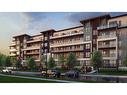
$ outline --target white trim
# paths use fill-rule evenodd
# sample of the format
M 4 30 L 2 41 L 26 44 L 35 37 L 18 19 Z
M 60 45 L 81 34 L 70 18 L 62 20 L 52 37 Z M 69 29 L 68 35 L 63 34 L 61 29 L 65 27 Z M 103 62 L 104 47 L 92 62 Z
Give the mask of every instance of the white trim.
M 117 37 L 110 37 L 108 38 L 103 38 L 99 39 L 98 37 L 97 41 L 100 41 L 111 40 L 117 39 Z

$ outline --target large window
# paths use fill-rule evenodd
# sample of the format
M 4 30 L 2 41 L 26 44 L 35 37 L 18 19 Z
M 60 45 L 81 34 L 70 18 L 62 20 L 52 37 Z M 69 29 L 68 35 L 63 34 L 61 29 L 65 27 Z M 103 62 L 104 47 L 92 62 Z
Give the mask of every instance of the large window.
M 86 49 L 90 49 L 90 44 L 86 44 Z
M 90 40 L 90 37 L 91 36 L 87 35 L 85 40 L 88 41 Z
M 86 52 L 86 57 L 90 57 L 90 52 Z

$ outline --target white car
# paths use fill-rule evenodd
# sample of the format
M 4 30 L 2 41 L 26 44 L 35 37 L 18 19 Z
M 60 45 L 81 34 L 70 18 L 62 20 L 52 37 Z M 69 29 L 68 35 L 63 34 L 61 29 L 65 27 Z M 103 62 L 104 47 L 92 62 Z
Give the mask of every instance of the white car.
M 3 69 L 2 72 L 5 73 L 10 73 L 11 75 L 12 71 L 12 70 L 7 69 Z

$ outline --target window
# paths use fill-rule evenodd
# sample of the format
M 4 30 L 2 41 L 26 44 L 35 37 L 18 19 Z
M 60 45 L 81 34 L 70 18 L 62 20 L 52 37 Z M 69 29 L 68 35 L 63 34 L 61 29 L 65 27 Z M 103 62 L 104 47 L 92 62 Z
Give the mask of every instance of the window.
M 86 49 L 90 49 L 90 44 L 86 44 Z
M 85 30 L 85 32 L 89 32 L 90 31 L 90 27 L 86 27 Z
M 90 36 L 86 36 L 86 41 L 90 40 Z
M 93 39 L 93 44 L 96 44 L 96 39 Z
M 97 31 L 95 29 L 93 32 L 93 35 L 97 35 Z
M 113 25 L 113 26 L 117 25 L 117 21 L 112 21 L 108 23 L 110 24 L 108 25 Z
M 86 57 L 90 57 L 90 52 L 86 52 Z

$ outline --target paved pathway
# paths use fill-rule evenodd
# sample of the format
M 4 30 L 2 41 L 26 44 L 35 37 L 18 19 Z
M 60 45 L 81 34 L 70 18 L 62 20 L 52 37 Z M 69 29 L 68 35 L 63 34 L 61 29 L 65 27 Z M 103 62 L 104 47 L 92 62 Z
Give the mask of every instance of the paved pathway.
M 80 75 L 85 77 L 85 76 L 98 77 L 104 77 L 117 78 L 127 78 L 127 76 L 119 75 L 101 75 L 97 74 L 99 75 L 95 74 L 96 75 L 90 74 L 82 74 Z
M 7 76 L 11 77 L 24 78 L 31 79 L 40 80 L 44 80 L 57 82 L 64 83 L 79 83 L 75 81 L 68 81 L 64 80 L 52 79 L 41 78 L 29 77 L 23 76 L 19 76 L 15 75 L 17 76 L 13 75 L 10 75 L 0 74 L 0 76 Z

